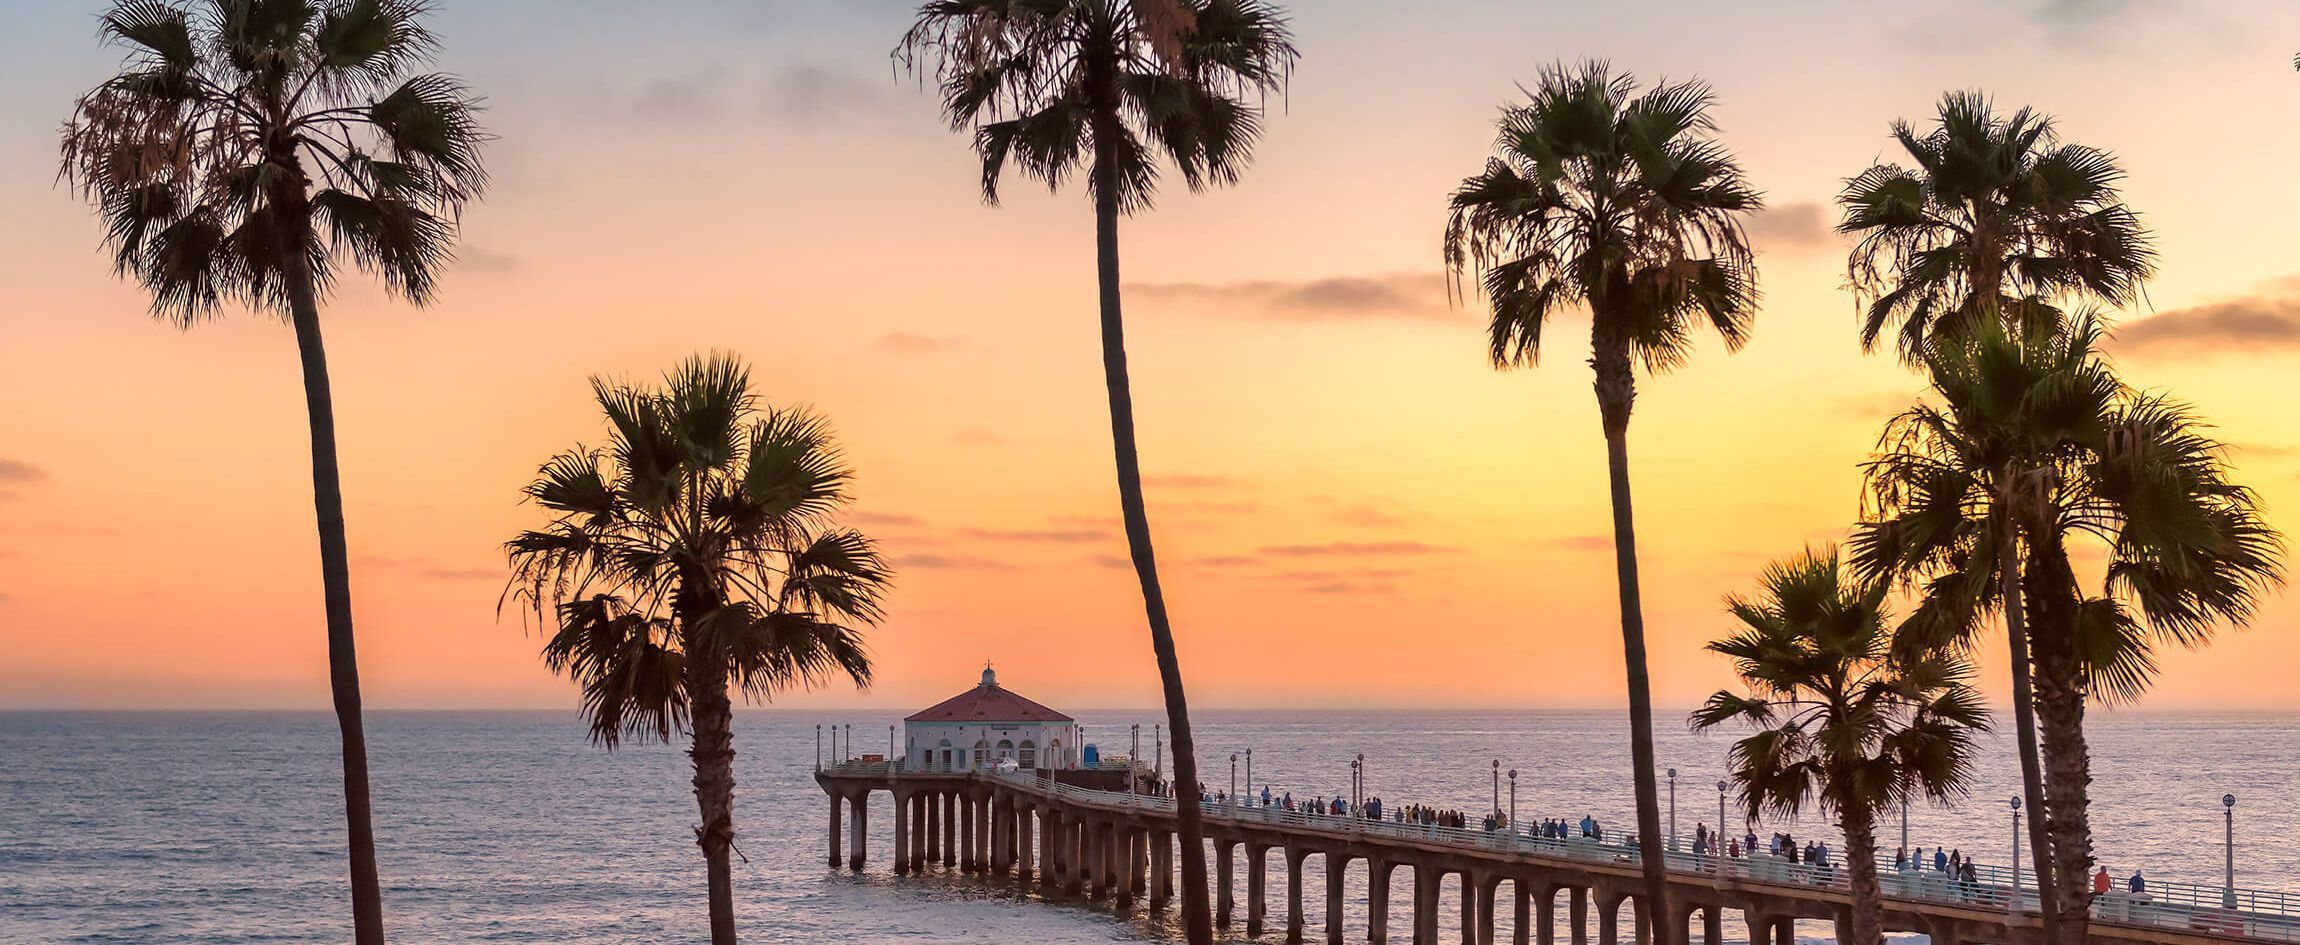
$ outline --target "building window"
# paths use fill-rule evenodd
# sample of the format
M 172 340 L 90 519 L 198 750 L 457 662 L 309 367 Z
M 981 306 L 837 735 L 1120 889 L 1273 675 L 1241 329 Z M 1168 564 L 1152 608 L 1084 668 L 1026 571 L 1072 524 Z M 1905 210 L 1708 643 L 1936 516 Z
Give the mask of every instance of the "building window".
M 1061 739 L 1057 738 L 1050 741 L 1048 745 L 1048 752 L 1047 767 L 1052 768 L 1060 767 L 1069 764 L 1067 757 L 1064 753 L 1064 747 Z
M 939 765 L 930 751 L 929 764 L 930 769 L 946 771 L 950 771 L 953 763 L 953 752 L 951 742 L 946 739 L 939 742 Z
M 1011 740 L 1001 739 L 997 745 L 997 757 L 1002 760 L 1008 759 L 1014 757 L 1015 746 Z
M 1020 743 L 1018 750 L 1018 766 L 1025 771 L 1036 770 L 1036 747 L 1035 742 L 1027 739 Z
M 978 740 L 974 747 L 972 768 L 979 769 L 986 767 L 988 758 L 989 744 L 986 740 Z

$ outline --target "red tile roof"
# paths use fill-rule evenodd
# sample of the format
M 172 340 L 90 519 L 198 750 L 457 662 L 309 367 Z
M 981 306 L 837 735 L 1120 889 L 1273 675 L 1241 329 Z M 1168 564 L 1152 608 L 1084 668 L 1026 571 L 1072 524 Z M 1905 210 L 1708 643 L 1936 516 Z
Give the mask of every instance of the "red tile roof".
M 998 686 L 993 680 L 907 717 L 907 722 L 1071 722 L 1070 717 Z

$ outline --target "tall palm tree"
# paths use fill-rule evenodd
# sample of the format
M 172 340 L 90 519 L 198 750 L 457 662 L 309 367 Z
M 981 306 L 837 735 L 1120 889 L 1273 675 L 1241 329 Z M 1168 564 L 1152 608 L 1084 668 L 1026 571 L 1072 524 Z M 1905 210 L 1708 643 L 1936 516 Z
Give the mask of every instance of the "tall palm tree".
M 1879 163 L 1848 180 L 1838 200 L 1846 210 L 1837 230 L 1860 238 L 1848 260 L 1848 278 L 1865 307 L 1861 338 L 1865 351 L 1898 322 L 1898 355 L 1911 366 L 1922 365 L 1932 345 L 1961 338 L 1983 324 L 2020 325 L 2057 319 L 2068 302 L 2126 305 L 2155 268 L 2151 240 L 2118 191 L 2124 172 L 2109 152 L 2060 141 L 2052 119 L 2025 107 L 2003 116 L 1979 91 L 1946 93 L 1939 103 L 1933 127 L 1923 135 L 1908 121 L 1895 121 L 1892 134 L 1915 166 Z M 2019 607 L 2005 610 L 2014 686 L 2014 711 L 2025 795 L 2034 814 L 2029 825 L 2040 888 L 2056 888 L 2047 840 L 2055 810 L 2048 805 L 2030 690 L 2028 637 Z M 2062 941 L 2055 902 L 2046 901 L 2043 918 L 2047 940 Z M 2058 879 L 2057 886 L 2074 890 L 2084 877 Z
M 757 701 L 794 686 L 811 687 L 841 675 L 866 686 L 872 672 L 861 631 L 878 620 L 890 573 L 870 539 L 836 523 L 851 478 L 824 420 L 802 409 L 758 408 L 750 391 L 748 369 L 731 355 L 688 358 L 656 390 L 593 379 L 593 394 L 611 429 L 606 449 L 577 447 L 548 459 L 524 494 L 552 516 L 546 528 L 522 532 L 506 544 L 514 576 L 508 591 L 551 629 L 543 653 L 547 665 L 577 682 L 593 740 L 612 750 L 625 736 L 663 742 L 689 736 L 694 790 L 702 820 L 695 837 L 706 858 L 713 945 L 736 943 L 729 853 L 734 840 L 732 690 Z
M 1959 333 L 1980 322 L 2053 311 L 2024 304 L 2023 300 L 2060 301 L 2074 299 L 2122 306 L 2134 300 L 2155 266 L 2151 240 L 2118 191 L 2124 173 L 2110 152 L 2060 141 L 2052 119 L 2025 107 L 2001 116 L 1983 93 L 1966 91 L 1944 95 L 1932 130 L 1922 135 L 1907 121 L 1895 121 L 1892 134 L 1915 166 L 1878 163 L 1848 180 L 1838 199 L 1846 210 L 1837 231 L 1859 238 L 1848 262 L 1848 278 L 1865 307 L 1861 336 L 1865 351 L 1898 322 L 1898 351 L 1914 367 L 1934 339 Z
M 1921 404 L 1895 418 L 1867 472 L 1871 514 L 1853 538 L 1853 562 L 1863 577 L 1922 584 L 1923 600 L 1902 631 L 1903 651 L 1967 647 L 1990 611 L 2002 607 L 2014 647 L 2015 714 L 2033 708 L 2042 734 L 2042 795 L 2049 813 L 2039 874 L 2058 941 L 2080 942 L 2085 934 L 2090 853 L 2087 750 L 2081 726 L 2087 698 L 2132 698 L 2148 684 L 2156 642 L 2203 645 L 2219 623 L 2246 623 L 2260 594 L 2280 581 L 2281 537 L 2262 519 L 2253 493 L 2232 481 L 2222 448 L 2183 404 L 2125 386 L 2096 348 L 2104 332 L 2095 319 L 2082 315 L 2054 328 L 2048 319 L 2024 329 L 1982 324 L 1960 344 L 1932 346 L 1924 361 L 1939 404 Z M 2069 544 L 2095 540 L 2108 552 L 2106 583 L 2097 597 L 2083 592 L 2071 562 Z
M 449 261 L 461 206 L 478 196 L 485 183 L 473 95 L 451 75 L 422 72 L 437 44 L 421 21 L 421 0 L 207 0 L 189 5 L 156 0 L 117 0 L 102 20 L 102 35 L 129 50 L 122 70 L 78 98 L 62 138 L 63 173 L 103 219 L 116 270 L 151 291 L 153 315 L 188 329 L 230 303 L 285 317 L 296 333 L 309 423 L 331 686 L 341 736 L 355 942 L 379 945 L 383 939 L 331 392 L 319 313 L 320 302 L 345 267 L 380 276 L 390 292 L 418 305 L 432 298 L 438 273 Z
M 1200 784 L 1183 683 L 1153 552 L 1140 475 L 1121 313 L 1118 218 L 1150 208 L 1163 163 L 1170 163 L 1191 190 L 1236 182 L 1261 134 L 1261 99 L 1283 90 L 1297 56 L 1281 8 L 1258 0 L 930 0 L 894 52 L 904 68 L 934 73 L 951 129 L 973 131 L 984 200 L 996 204 L 1001 178 L 1009 166 L 1054 188 L 1083 169 L 1095 214 L 1102 352 L 1124 529 L 1143 596 L 1171 731 L 1177 785 L 1190 792 Z M 1193 945 L 1212 941 L 1200 812 L 1193 803 L 1179 805 L 1185 932 Z
M 1836 818 L 1846 840 L 1845 857 L 1852 900 L 1851 945 L 1880 945 L 1883 932 L 1874 829 L 1879 813 L 1920 796 L 1943 802 L 1966 794 L 1975 754 L 1973 735 L 1990 727 L 1985 704 L 1967 683 L 1972 670 L 1952 649 L 1935 649 L 1894 660 L 1884 603 L 1889 584 L 1856 582 L 1841 568 L 1836 547 L 1774 563 L 1761 578 L 1758 598 L 1727 597 L 1728 609 L 1741 626 L 1705 648 L 1730 658 L 1747 692 L 1717 691 L 1691 717 L 1692 727 L 1702 731 L 1733 722 L 1756 729 L 1729 749 L 1730 768 L 1751 818 L 1765 812 L 1794 817 L 1810 803 Z
M 1651 915 L 1666 915 L 1666 886 L 1626 443 L 1637 365 L 1657 374 L 1686 360 L 1698 325 L 1707 324 L 1734 350 L 1747 340 L 1757 300 L 1756 271 L 1741 221 L 1762 204 L 1732 156 L 1714 140 L 1711 91 L 1699 81 L 1657 84 L 1639 95 L 1634 79 L 1601 63 L 1546 68 L 1528 103 L 1504 109 L 1494 157 L 1452 194 L 1444 253 L 1454 275 L 1473 269 L 1491 306 L 1490 357 L 1498 368 L 1537 363 L 1545 321 L 1554 312 L 1579 305 L 1591 314 L 1591 360 L 1608 456 L 1640 839 Z M 1662 922 L 1660 945 L 1672 945 L 1683 933 Z

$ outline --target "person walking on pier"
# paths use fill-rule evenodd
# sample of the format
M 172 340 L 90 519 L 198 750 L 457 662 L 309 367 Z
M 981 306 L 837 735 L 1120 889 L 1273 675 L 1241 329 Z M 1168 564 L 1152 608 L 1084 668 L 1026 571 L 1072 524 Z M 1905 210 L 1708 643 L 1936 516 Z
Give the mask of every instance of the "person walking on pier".
M 2146 896 L 2146 882 L 2140 870 L 2136 869 L 2127 882 L 2128 893 L 2134 896 Z
M 1949 870 L 1949 860 L 1946 854 L 1940 848 L 1936 848 L 1934 855 L 1934 872 L 1947 873 Z

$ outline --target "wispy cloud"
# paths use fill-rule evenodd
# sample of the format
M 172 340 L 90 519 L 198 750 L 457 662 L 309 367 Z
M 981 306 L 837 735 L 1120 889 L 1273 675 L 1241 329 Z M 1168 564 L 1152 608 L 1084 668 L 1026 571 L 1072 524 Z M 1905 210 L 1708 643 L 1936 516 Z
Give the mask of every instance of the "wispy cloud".
M 1224 283 L 1135 283 L 1125 286 L 1128 296 L 1155 308 L 1293 322 L 1399 320 L 1456 324 L 1467 322 L 1467 316 L 1448 305 L 1444 276 L 1436 272 L 1412 272 L 1362 276 L 1342 276 L 1299 281 L 1260 280 Z
M 2124 324 L 2114 335 L 2117 349 L 2142 357 L 2204 357 L 2226 353 L 2257 354 L 2300 350 L 2300 279 L 2284 279 L 2258 293 L 2221 302 L 2174 310 Z
M 1132 563 L 1130 559 L 1124 556 L 1108 554 L 1097 554 L 1087 557 L 1090 563 L 1103 568 L 1118 570 L 1132 568 Z
M 0 482 L 30 482 L 43 481 L 49 477 L 45 469 L 25 461 L 0 457 Z
M 1386 542 L 1332 542 L 1317 544 L 1300 544 L 1265 546 L 1258 550 L 1262 554 L 1283 557 L 1360 556 L 1407 556 L 1453 554 L 1463 553 L 1464 549 L 1456 547 L 1433 545 L 1415 541 L 1390 541 Z
M 960 554 L 949 555 L 930 553 L 920 553 L 897 556 L 889 562 L 897 568 L 907 568 L 923 570 L 952 570 L 1007 571 L 1014 570 L 1014 565 L 986 557 Z
M 425 557 L 399 557 L 375 555 L 364 555 L 353 558 L 351 563 L 365 569 L 392 572 L 423 580 L 445 581 L 504 580 L 509 572 L 500 568 L 456 567 L 445 565 Z
M 1614 539 L 1608 535 L 1586 534 L 1562 537 L 1550 540 L 1548 544 L 1553 547 L 1574 551 L 1609 551 L 1614 549 Z
M 1826 402 L 1833 414 L 1849 419 L 1867 421 L 1877 421 L 1893 416 L 1907 409 L 1920 399 L 1917 394 L 1900 392 L 1877 392 L 1837 395 Z
M 924 520 L 918 516 L 909 514 L 880 512 L 858 509 L 845 512 L 845 517 L 849 522 L 859 525 L 907 528 L 925 525 Z
M 632 109 L 640 118 L 664 121 L 686 121 L 716 116 L 722 112 L 724 103 L 722 95 L 729 73 L 723 66 L 712 62 L 688 74 L 651 78 L 640 86 L 632 102 Z
M 961 529 L 962 536 L 981 540 L 1010 542 L 1072 544 L 1100 542 L 1114 539 L 1113 533 L 1106 529 L 1096 528 L 1018 529 L 970 528 Z
M 1360 594 L 1391 593 L 1395 591 L 1395 585 L 1379 582 L 1335 581 L 1305 585 L 1299 589 L 1305 593 L 1337 595 L 1346 594 Z
M 1169 489 L 1202 489 L 1206 490 L 1248 488 L 1253 485 L 1250 481 L 1237 477 L 1217 475 L 1193 474 L 1152 474 L 1141 477 L 1145 487 Z
M 1218 555 L 1197 558 L 1192 563 L 1203 566 L 1224 568 L 1231 567 L 1246 567 L 1260 564 L 1260 559 L 1245 555 Z
M 1749 237 L 1759 251 L 1775 250 L 1787 253 L 1801 253 L 1833 247 L 1839 241 L 1828 220 L 1826 208 L 1821 203 L 1807 201 L 1785 203 L 1768 207 L 1751 217 L 1746 226 Z
M 861 72 L 815 63 L 801 62 L 781 66 L 768 79 L 767 106 L 769 113 L 803 124 L 827 123 L 884 109 L 889 103 L 887 82 L 873 80 Z
M 507 572 L 501 569 L 481 568 L 456 568 L 426 567 L 414 572 L 415 576 L 431 580 L 459 581 L 468 580 L 500 580 L 507 577 Z
M 978 447 L 999 445 L 1005 441 L 1005 437 L 993 431 L 981 428 L 968 428 L 953 435 L 952 439 L 957 445 Z
M 946 352 L 963 346 L 963 339 L 931 336 L 906 332 L 894 332 L 881 336 L 869 348 L 874 351 L 907 354 L 920 354 Z

